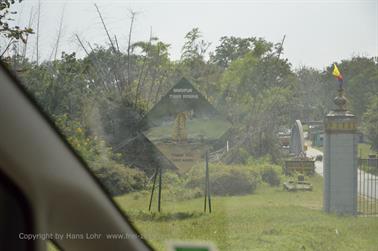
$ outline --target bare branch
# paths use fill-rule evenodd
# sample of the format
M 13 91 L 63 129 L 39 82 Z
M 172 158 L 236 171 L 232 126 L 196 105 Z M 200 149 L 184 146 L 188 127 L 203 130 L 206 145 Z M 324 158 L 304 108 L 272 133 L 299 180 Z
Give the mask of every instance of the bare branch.
M 136 108 L 138 100 L 139 96 L 140 89 L 142 84 L 143 75 L 145 70 L 145 68 L 150 51 L 152 40 L 152 26 L 150 29 L 150 35 L 149 42 L 146 49 L 146 55 L 144 55 L 142 66 L 139 76 L 137 85 L 136 90 L 134 105 Z
M 81 46 L 87 55 L 88 57 L 89 55 L 89 54 L 81 40 L 78 35 L 79 34 L 75 34 L 75 36 Z
M 114 35 L 115 42 L 117 47 L 117 51 L 120 52 L 118 41 L 116 35 Z
M 59 47 L 59 45 L 61 37 L 63 24 L 64 15 L 65 7 L 62 10 L 61 17 L 59 23 L 59 28 L 57 36 L 56 44 L 55 45 L 55 49 L 54 47 L 50 56 L 50 61 L 52 57 L 52 54 L 54 54 L 54 60 L 56 60 L 57 54 Z
M 127 75 L 128 73 L 127 79 L 127 83 L 129 87 L 131 84 L 131 69 L 130 58 L 131 42 L 131 38 L 133 26 L 136 14 L 138 13 L 131 10 L 129 10 L 131 15 L 131 21 L 129 31 L 128 41 L 127 54 Z
M 40 17 L 41 5 L 41 1 L 39 0 L 38 4 L 37 19 L 37 26 L 36 43 L 36 63 L 38 66 L 39 62 L 39 44 L 40 28 Z
M 26 59 L 26 55 L 28 42 L 29 33 L 27 33 L 25 39 L 25 41 L 22 54 L 23 59 Z M 30 15 L 28 23 L 28 27 L 31 27 L 32 23 L 33 9 L 33 8 L 32 6 L 30 13 Z
M 6 47 L 2 53 L 1 52 L 0 58 L 3 58 L 4 54 L 8 51 L 9 47 L 13 44 L 14 40 L 13 37 L 8 43 Z
M 113 42 L 111 38 L 107 28 L 105 24 L 104 20 L 100 11 L 97 5 L 98 4 L 94 4 L 95 7 L 98 13 L 102 23 L 105 31 L 106 33 L 112 48 L 115 53 L 116 53 L 116 50 Z
M 106 83 L 104 76 L 106 76 L 102 68 L 97 61 L 97 58 L 94 53 L 93 55 L 94 59 L 91 59 L 92 62 L 95 68 L 96 68 L 95 75 L 100 78 L 102 82 L 105 90 L 108 91 L 109 91 L 109 89 Z M 79 34 L 75 34 L 75 36 L 81 46 L 87 55 L 88 56 L 89 56 L 89 52 L 88 51 L 85 47 L 83 43 L 78 35 Z M 93 49 L 89 42 L 88 41 L 88 45 L 91 49 L 93 52 Z

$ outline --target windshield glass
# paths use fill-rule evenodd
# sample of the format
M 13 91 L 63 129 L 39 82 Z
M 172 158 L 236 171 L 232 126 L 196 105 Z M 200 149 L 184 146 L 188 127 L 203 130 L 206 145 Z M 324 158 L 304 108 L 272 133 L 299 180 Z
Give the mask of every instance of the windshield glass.
M 26 88 L 109 192 L 146 241 L 159 251 L 177 245 L 202 245 L 220 250 L 374 250 L 378 245 L 378 177 L 378 5 L 376 1 L 331 1 L 204 1 L 143 1 L 132 3 L 117 1 L 76 1 L 0 1 L 0 59 L 15 72 Z

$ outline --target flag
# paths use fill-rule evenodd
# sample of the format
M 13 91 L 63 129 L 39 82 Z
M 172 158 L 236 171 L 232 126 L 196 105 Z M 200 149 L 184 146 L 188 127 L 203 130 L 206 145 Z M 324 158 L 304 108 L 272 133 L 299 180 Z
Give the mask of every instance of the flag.
M 340 81 L 343 81 L 343 77 L 340 72 L 337 66 L 335 65 L 337 64 L 334 64 L 334 68 L 332 74 L 334 76 Z

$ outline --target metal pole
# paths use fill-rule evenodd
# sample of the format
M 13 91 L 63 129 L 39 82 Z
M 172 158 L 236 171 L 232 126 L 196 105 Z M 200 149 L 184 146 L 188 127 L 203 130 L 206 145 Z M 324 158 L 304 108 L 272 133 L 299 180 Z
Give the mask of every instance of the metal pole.
M 362 207 L 363 200 L 362 199 L 362 175 L 361 171 L 362 163 L 363 162 L 361 156 L 361 150 L 360 148 L 359 159 L 358 166 L 359 178 L 358 182 L 359 188 L 358 194 L 359 198 L 359 212 L 361 213 L 363 212 Z
M 369 187 L 370 189 L 369 182 L 369 174 L 368 172 L 364 172 L 366 173 L 366 191 L 367 189 L 366 196 L 366 211 L 368 216 L 369 214 L 369 207 L 370 203 L 369 200 L 370 194 Z
M 378 203 L 376 189 L 377 189 L 376 185 L 377 181 L 377 176 L 374 176 L 374 201 L 373 199 L 374 203 L 374 207 L 373 205 L 374 210 L 374 214 L 377 215 L 378 211 L 377 213 L 377 201 Z
M 153 184 L 151 192 L 150 200 L 149 205 L 149 212 L 151 209 L 152 203 L 154 191 L 155 189 L 156 181 L 158 170 L 158 168 L 156 168 L 154 174 L 153 180 Z
M 206 212 L 207 197 L 208 193 L 207 178 L 208 173 L 207 172 L 207 152 L 205 152 L 205 187 L 204 191 L 205 189 L 204 193 L 205 191 L 204 202 L 204 212 Z
M 364 195 L 365 199 L 364 206 L 364 210 L 367 214 L 367 205 L 368 207 L 367 202 L 368 204 L 367 197 L 368 199 L 367 193 L 366 178 L 366 173 L 364 170 Z M 364 169 L 366 169 L 365 167 Z
M 160 166 L 159 171 L 159 183 L 158 198 L 158 212 L 162 211 L 161 210 L 161 197 L 162 181 L 162 169 Z
M 377 175 L 375 175 L 374 178 L 374 213 L 376 214 L 378 213 L 377 210 L 377 201 L 378 203 L 377 196 Z M 375 161 L 376 165 L 376 171 L 378 171 L 378 159 Z
M 369 200 L 370 210 L 370 214 L 372 214 L 372 209 L 373 195 L 372 182 L 371 184 L 372 180 L 372 176 L 369 172 L 368 177 L 369 175 L 368 183 L 369 181 Z
M 357 168 L 358 174 L 358 211 L 357 209 L 358 213 L 359 213 L 361 209 L 361 174 L 360 169 L 361 161 L 359 158 L 358 166 L 358 170 Z
M 207 180 L 207 186 L 208 200 L 209 208 L 209 212 L 210 214 L 212 210 L 211 206 L 211 202 L 210 187 L 209 169 L 208 164 L 209 163 L 208 158 L 208 152 L 206 152 L 206 168 L 207 176 L 206 174 Z

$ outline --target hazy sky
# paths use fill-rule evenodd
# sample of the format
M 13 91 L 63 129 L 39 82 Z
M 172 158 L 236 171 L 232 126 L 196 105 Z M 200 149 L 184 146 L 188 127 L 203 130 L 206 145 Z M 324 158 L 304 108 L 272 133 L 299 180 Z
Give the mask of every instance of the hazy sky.
M 153 35 L 158 37 L 164 42 L 171 44 L 170 54 L 175 59 L 179 58 L 184 39 L 184 35 L 194 27 L 198 27 L 202 33 L 205 40 L 212 43 L 212 50 L 218 45 L 220 36 L 229 36 L 248 37 L 252 36 L 263 37 L 267 40 L 275 43 L 280 42 L 285 33 L 284 55 L 295 67 L 306 65 L 321 69 L 325 66 L 342 59 L 347 59 L 354 55 L 378 56 L 378 0 L 338 0 L 325 1 L 297 0 L 267 1 L 247 0 L 227 1 L 213 0 L 201 1 L 197 0 L 155 1 L 95 1 L 85 0 L 77 1 L 71 0 L 61 1 L 41 0 L 40 45 L 41 56 L 46 59 L 50 57 L 57 35 L 60 18 L 64 9 L 63 22 L 63 34 L 59 51 L 75 51 L 80 55 L 84 54 L 73 35 L 76 32 L 82 39 L 91 43 L 103 45 L 108 41 L 93 3 L 98 4 L 112 36 L 116 35 L 121 49 L 126 50 L 130 20 L 129 9 L 138 12 L 131 41 L 148 40 L 151 26 Z M 31 13 L 35 13 L 32 21 L 34 30 L 36 26 L 36 13 L 38 1 L 24 0 L 17 8 L 19 12 L 18 24 L 27 24 Z M 28 53 L 35 56 L 35 42 L 31 40 Z

